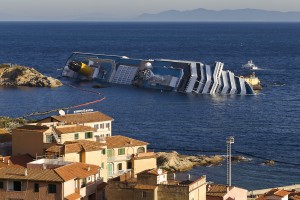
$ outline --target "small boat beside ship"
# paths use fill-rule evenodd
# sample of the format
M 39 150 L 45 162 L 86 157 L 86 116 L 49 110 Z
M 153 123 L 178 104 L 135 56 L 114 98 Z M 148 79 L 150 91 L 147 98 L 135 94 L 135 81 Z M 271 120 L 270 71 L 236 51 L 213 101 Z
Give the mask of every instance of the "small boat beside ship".
M 162 91 L 169 91 L 185 93 L 206 94 L 237 95 L 250 95 L 255 94 L 252 86 L 244 78 L 237 76 L 232 72 L 227 70 L 223 70 L 224 63 L 220 62 L 216 62 L 211 65 L 200 63 L 202 62 L 180 60 L 160 59 L 136 59 L 123 56 L 98 54 L 75 52 L 68 59 L 62 72 L 62 76 L 82 80 L 96 80 L 102 83 L 106 83 L 130 85 L 142 88 L 156 89 Z
M 249 60 L 247 63 L 242 66 L 243 69 L 256 70 L 260 69 L 254 64 L 252 60 Z

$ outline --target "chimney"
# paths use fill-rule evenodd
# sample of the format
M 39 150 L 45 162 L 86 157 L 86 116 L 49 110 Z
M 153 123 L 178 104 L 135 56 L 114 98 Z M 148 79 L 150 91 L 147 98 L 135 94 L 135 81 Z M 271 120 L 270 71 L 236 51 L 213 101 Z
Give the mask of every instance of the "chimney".
M 188 174 L 188 180 L 190 180 L 190 174 Z
M 90 166 L 88 166 L 87 171 L 90 171 Z
M 173 175 L 174 180 L 176 180 L 176 174 L 174 172 Z
M 25 168 L 24 176 L 27 176 L 28 174 L 27 168 Z

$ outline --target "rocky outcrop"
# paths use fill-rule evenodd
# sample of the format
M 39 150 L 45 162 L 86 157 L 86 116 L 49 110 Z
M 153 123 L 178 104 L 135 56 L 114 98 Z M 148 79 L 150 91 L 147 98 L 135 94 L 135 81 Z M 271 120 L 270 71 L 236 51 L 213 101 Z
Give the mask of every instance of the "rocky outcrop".
M 62 83 L 58 80 L 51 77 L 48 77 L 43 75 L 36 70 L 32 68 L 21 66 L 8 66 L 0 65 L 0 86 L 19 86 L 40 87 L 58 87 L 62 85 Z
M 169 153 L 163 152 L 158 152 L 157 154 L 158 156 L 157 161 L 158 167 L 162 168 L 169 171 L 186 171 L 191 169 L 195 166 L 214 166 L 219 165 L 224 161 L 224 157 L 220 156 L 193 156 L 181 155 L 174 151 Z
M 171 152 L 158 152 L 157 155 L 157 163 L 158 167 L 162 168 L 168 171 L 186 171 L 191 169 L 195 166 L 216 166 L 220 165 L 224 162 L 225 158 L 225 156 L 217 155 L 209 156 L 203 155 L 197 156 L 181 155 L 179 154 L 175 151 Z M 232 156 L 232 162 L 244 162 L 251 161 L 251 159 L 241 156 Z
M 273 160 L 267 160 L 263 162 L 262 165 L 272 166 L 275 165 L 275 161 Z

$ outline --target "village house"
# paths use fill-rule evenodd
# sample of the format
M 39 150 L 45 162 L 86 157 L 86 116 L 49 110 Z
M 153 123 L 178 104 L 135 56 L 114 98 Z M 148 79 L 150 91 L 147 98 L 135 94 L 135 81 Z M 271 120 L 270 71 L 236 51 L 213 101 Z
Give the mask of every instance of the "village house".
M 136 178 L 129 173 L 120 176 L 113 179 L 109 180 L 107 185 L 106 190 L 107 199 L 112 200 L 139 200 L 143 199 L 148 200 L 166 200 L 170 199 L 175 200 L 206 200 L 206 178 L 207 177 L 203 176 L 198 179 L 193 181 L 188 179 L 186 180 L 182 180 L 168 179 L 167 172 L 161 169 L 155 169 L 157 168 L 143 171 L 137 174 Z
M 112 124 L 113 118 L 100 112 L 96 111 L 94 112 L 83 112 L 72 114 L 65 114 L 64 112 L 60 115 L 56 116 L 52 116 L 39 120 L 34 123 L 29 124 L 31 125 L 50 126 L 71 125 L 77 125 L 88 126 L 94 128 L 97 133 L 96 135 L 99 137 L 104 137 L 111 136 L 112 130 Z
M 156 157 L 155 153 L 147 151 L 147 147 L 148 143 L 119 135 L 107 137 L 105 139 L 107 147 L 107 163 L 108 177 L 111 178 L 118 176 L 124 173 L 130 172 L 135 175 L 140 172 L 146 169 L 156 168 Z
M 207 185 L 206 198 L 208 200 L 247 200 L 247 195 L 248 191 L 244 189 L 233 186 L 222 185 L 220 184 L 209 184 Z
M 0 200 L 13 199 L 22 199 L 26 200 L 39 199 L 58 200 L 71 199 L 75 200 L 78 199 L 91 200 L 102 199 L 101 186 L 104 183 L 100 177 L 100 171 L 98 166 L 81 163 L 65 163 L 61 166 L 58 165 L 56 169 L 47 169 L 46 162 L 41 165 L 35 164 L 31 164 L 31 168 L 22 168 L 10 167 L 0 168 Z
M 115 136 L 107 137 L 100 142 L 86 140 L 82 140 L 70 141 L 66 142 L 62 145 L 57 144 L 45 150 L 47 157 L 52 158 L 59 157 L 63 157 L 65 161 L 76 162 L 80 162 L 97 165 L 101 166 L 103 181 L 107 181 L 108 178 L 112 178 L 120 175 L 129 171 L 133 173 L 134 175 L 146 169 L 152 168 L 156 168 L 156 156 L 154 152 L 147 152 L 147 147 L 148 143 L 123 136 Z M 106 176 L 103 174 L 106 173 Z
M 100 166 L 101 172 L 101 177 L 105 181 L 107 181 L 107 147 L 105 143 L 101 142 L 92 141 L 86 140 L 77 140 L 75 141 L 68 141 L 61 145 L 58 144 L 50 147 L 51 148 L 46 149 L 46 157 L 49 158 L 59 158 L 69 162 L 79 162 L 96 165 Z

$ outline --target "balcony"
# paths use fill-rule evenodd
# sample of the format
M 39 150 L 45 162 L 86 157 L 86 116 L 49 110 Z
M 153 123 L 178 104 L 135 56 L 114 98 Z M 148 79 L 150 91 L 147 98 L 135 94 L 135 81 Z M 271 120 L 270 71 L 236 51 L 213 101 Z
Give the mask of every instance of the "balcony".
M 126 170 L 120 170 L 112 171 L 108 171 L 108 177 L 116 177 L 121 175 L 125 173 L 131 172 L 132 170 L 133 169 L 128 169 Z
M 103 180 L 104 179 L 100 178 L 95 181 L 90 182 L 82 185 L 81 186 L 79 193 L 82 197 L 88 196 L 94 193 L 96 193 L 97 187 L 97 186 L 103 182 Z
M 131 159 L 132 157 L 132 155 L 123 155 L 121 156 L 115 156 L 109 157 L 107 158 L 107 162 L 114 162 L 123 161 L 127 161 Z

